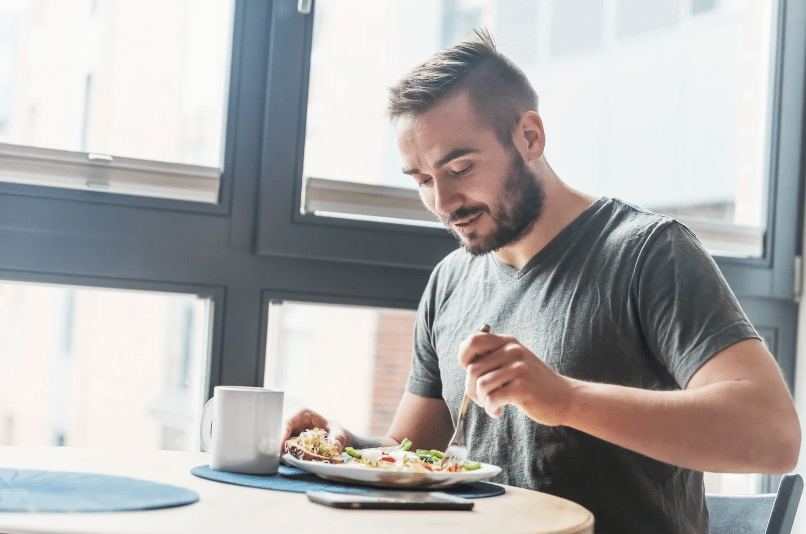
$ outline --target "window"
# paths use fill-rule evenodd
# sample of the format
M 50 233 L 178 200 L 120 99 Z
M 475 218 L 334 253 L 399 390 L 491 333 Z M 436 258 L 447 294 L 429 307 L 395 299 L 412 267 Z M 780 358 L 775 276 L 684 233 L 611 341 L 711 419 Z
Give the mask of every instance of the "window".
M 267 353 L 270 357 L 266 362 L 264 386 L 285 391 L 285 412 L 292 413 L 303 407 L 323 410 L 327 406 L 328 415 L 360 435 L 383 435 L 389 429 L 411 368 L 411 353 L 413 344 L 414 314 L 413 310 L 399 310 L 360 306 L 329 305 L 274 301 L 269 307 Z
M 557 58 L 595 51 L 601 49 L 605 37 L 604 18 L 604 0 L 573 0 L 569 2 L 556 2 L 552 4 L 550 25 L 551 33 L 549 40 L 549 49 L 551 57 Z M 534 65 L 540 58 L 535 54 L 529 61 L 517 63 L 520 65 Z M 502 49 L 515 49 L 515 44 L 501 42 Z M 501 9 L 506 4 L 501 3 Z M 502 27 L 506 23 L 502 20 Z
M 321 325 L 311 310 L 317 307 L 345 306 L 352 312 L 394 313 L 415 310 L 432 267 L 457 244 L 443 229 L 349 218 L 380 198 L 403 210 L 394 216 L 403 219 L 420 203 L 413 190 L 385 179 L 372 184 L 353 181 L 353 173 L 329 174 L 330 165 L 310 174 L 332 190 L 326 211 L 343 211 L 340 218 L 313 215 L 301 199 L 313 190 L 303 188 L 307 116 L 314 35 L 313 20 L 325 9 L 320 33 L 327 35 L 327 0 L 314 2 L 312 16 L 299 13 L 296 0 L 238 0 L 220 21 L 232 18 L 231 49 L 221 80 L 230 79 L 218 110 L 226 111 L 223 149 L 209 166 L 168 162 L 190 172 L 192 183 L 206 177 L 221 182 L 217 204 L 128 195 L 113 195 L 83 187 L 75 190 L 0 182 L 0 280 L 75 289 L 76 307 L 82 302 L 81 289 L 100 288 L 135 291 L 137 295 L 177 296 L 177 302 L 205 302 L 204 317 L 188 328 L 188 308 L 179 307 L 171 316 L 173 348 L 185 346 L 186 334 L 207 323 L 207 379 L 201 395 L 208 398 L 216 384 L 260 386 L 279 361 L 267 332 L 278 317 L 297 314 L 300 324 Z M 769 160 L 761 177 L 770 188 L 748 195 L 761 205 L 764 245 L 761 258 L 715 257 L 754 323 L 763 329 L 791 384 L 798 310 L 792 299 L 801 183 L 806 42 L 798 38 L 806 24 L 806 0 L 785 0 L 786 18 L 776 4 L 764 3 L 758 13 L 770 19 L 771 45 L 767 94 L 771 102 L 764 127 L 755 132 L 768 144 Z M 525 6 L 519 19 L 507 1 L 458 0 L 401 5 L 396 15 L 406 31 L 391 41 L 411 48 L 410 62 L 422 60 L 430 52 L 421 41 L 436 49 L 478 23 L 492 29 L 501 47 L 524 63 L 552 61 L 552 24 L 568 20 L 569 14 L 552 13 L 558 2 L 511 0 Z M 84 184 L 86 168 L 134 170 L 149 180 L 162 176 L 164 162 L 129 154 L 111 154 L 113 162 L 97 160 L 88 168 L 86 152 L 29 145 L 6 143 L 2 149 L 21 152 L 0 157 L 0 173 L 35 172 L 47 179 L 72 177 Z M 600 60 L 603 46 L 614 48 L 615 0 L 602 0 L 602 20 L 586 11 L 591 28 L 602 27 L 602 36 L 587 40 L 583 51 L 560 47 L 570 89 L 577 90 L 573 70 Z M 0 1 L 3 11 L 24 5 L 35 22 L 44 20 L 53 4 L 67 4 L 71 15 L 84 17 L 93 10 L 99 21 L 117 5 L 152 6 L 136 0 L 53 2 Z M 0 17 L 0 114 L 9 115 L 14 56 L 4 51 L 18 34 Z M 717 2 L 713 11 L 692 18 L 688 1 L 681 1 L 680 26 L 692 32 L 718 26 L 724 10 L 743 8 L 748 2 Z M 552 119 L 554 144 L 593 143 L 602 136 L 585 128 L 571 135 Z M 364 9 L 379 10 L 391 2 L 362 2 L 352 19 L 339 31 L 346 41 L 357 40 Z M 185 360 L 179 348 L 163 353 L 174 377 L 194 376 L 194 358 Z M 74 79 L 72 128 L 82 115 L 87 71 Z M 553 148 L 549 160 L 567 177 L 586 174 L 568 167 L 592 163 L 570 161 Z M 107 112 L 89 104 L 86 148 L 92 151 L 93 123 Z M 34 105 L 20 110 L 26 122 L 36 126 L 49 111 Z M 355 201 L 340 188 L 345 184 L 372 188 L 370 195 Z M 676 26 L 619 40 L 666 39 Z M 183 439 L 173 429 L 149 442 L 166 447 Z M 101 72 L 91 72 L 90 101 L 102 90 Z M 159 336 L 166 325 L 156 320 L 138 334 Z M 134 389 L 152 388 L 150 375 L 128 384 Z M 50 384 L 45 370 L 28 373 L 32 381 Z M 347 157 L 359 169 L 366 155 L 360 149 Z M 346 138 L 354 134 L 359 124 L 351 120 L 339 133 Z M 444 13 L 465 12 L 460 25 L 445 24 L 455 18 Z M 550 105 L 551 92 L 544 94 L 545 112 L 563 107 Z M 269 313 L 269 301 L 282 301 L 281 311 Z M 25 362 L 15 358 L 9 365 L 16 374 Z M 175 184 L 182 199 L 194 188 Z M 699 133 L 707 142 L 721 134 L 710 131 Z M 422 40 L 409 34 L 431 27 Z M 205 56 L 201 49 L 188 51 L 194 60 Z M 497 29 L 499 23 L 513 29 L 511 36 Z M 382 106 L 384 96 L 373 95 L 373 103 Z M 0 326 L 0 348 L 8 343 Z M 599 5 L 594 1 L 573 0 L 580 5 Z M 335 77 L 353 70 L 329 70 Z M 63 320 L 50 329 L 58 336 Z M 387 45 L 371 41 L 380 51 Z M 611 195 L 609 183 L 600 184 Z M 181 370 L 186 360 L 190 374 Z
M 201 3 L 179 0 L 169 2 L 114 0 L 100 4 L 86 0 L 54 2 L 20 0 L 0 2 L 0 96 L 0 181 L 217 203 L 222 162 L 233 6 L 232 0 L 217 0 Z
M 425 271 L 456 244 L 438 236 L 442 229 L 413 226 L 410 221 L 431 223 L 432 217 L 416 205 L 416 193 L 400 177 L 392 130 L 383 131 L 382 122 L 388 65 L 400 64 L 395 79 L 439 47 L 467 36 L 468 24 L 490 28 L 502 51 L 518 59 L 537 89 L 549 139 L 546 154 L 555 171 L 572 186 L 591 193 L 617 197 L 675 217 L 689 226 L 710 250 L 755 325 L 765 337 L 791 385 L 793 380 L 796 313 L 795 256 L 801 247 L 797 239 L 801 175 L 804 43 L 784 37 L 799 34 L 803 17 L 801 0 L 715 3 L 705 17 L 686 1 L 640 2 L 616 0 L 574 1 L 575 11 L 559 0 L 524 2 L 523 18 L 512 17 L 507 1 L 459 0 L 442 2 L 439 25 L 433 21 L 435 5 L 379 4 L 371 7 L 318 0 L 311 22 L 290 9 L 276 12 L 273 42 L 294 50 L 274 56 L 269 78 L 283 77 L 268 100 L 266 125 L 270 141 L 262 156 L 272 166 L 262 174 L 256 252 L 268 257 L 303 258 L 394 268 L 406 266 Z M 709 475 L 710 487 L 736 487 Z M 742 478 L 740 484 L 758 491 L 756 481 Z M 328 103 L 330 86 L 340 97 Z M 771 487 L 772 479 L 763 479 L 761 489 Z M 282 130 L 271 130 L 270 124 L 283 124 Z M 327 139 L 340 149 L 329 150 Z M 371 51 L 360 45 L 372 41 Z
M 765 493 L 769 491 L 764 488 L 763 476 L 756 474 L 713 473 L 705 473 L 704 475 L 706 492 L 709 493 L 742 495 L 747 494 Z M 776 490 L 769 490 L 773 492 Z
M 187 295 L 5 282 L 0 282 L 0 381 L 0 442 L 4 445 L 37 446 L 51 445 L 181 450 L 192 449 L 196 442 L 201 403 L 204 395 L 209 351 L 209 300 Z
M 301 211 L 326 216 L 373 218 L 435 225 L 434 218 L 418 205 L 412 179 L 403 175 L 394 132 L 384 114 L 388 87 L 400 76 L 442 46 L 468 37 L 473 27 L 489 27 L 501 51 L 518 61 L 536 87 L 548 139 L 546 157 L 562 179 L 583 191 L 620 198 L 678 218 L 689 225 L 714 254 L 743 257 L 764 256 L 771 125 L 772 36 L 776 34 L 775 1 L 741 3 L 713 12 L 708 25 L 696 24 L 695 14 L 706 8 L 697 3 L 693 11 L 680 0 L 557 0 L 551 1 L 445 0 L 440 11 L 434 2 L 353 3 L 318 0 L 315 11 L 307 106 Z M 417 40 L 404 38 L 414 30 Z
M 692 0 L 691 6 L 691 10 L 692 14 L 699 14 L 708 12 L 713 10 L 716 6 L 716 0 Z
M 639 0 L 619 0 L 617 10 L 616 37 L 623 38 L 638 35 L 674 26 L 680 23 L 681 0 L 660 0 L 650 3 Z

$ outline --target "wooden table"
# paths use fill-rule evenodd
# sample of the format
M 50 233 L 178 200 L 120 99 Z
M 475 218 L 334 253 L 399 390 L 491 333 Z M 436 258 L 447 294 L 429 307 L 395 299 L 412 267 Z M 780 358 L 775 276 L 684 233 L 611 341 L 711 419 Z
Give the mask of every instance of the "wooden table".
M 504 534 L 560 534 L 593 533 L 593 515 L 584 508 L 567 500 L 539 492 L 507 486 L 504 496 L 476 499 L 473 511 L 342 510 L 311 503 L 304 494 L 243 487 L 206 480 L 189 474 L 190 468 L 208 463 L 208 455 L 204 453 L 104 449 L 0 447 L 0 468 L 90 472 L 132 477 L 179 486 L 196 491 L 200 497 L 199 502 L 182 507 L 133 512 L 66 514 L 32 514 L 0 512 L 0 532 L 9 534 L 56 533 L 214 533 L 305 533 L 346 532 L 353 534 L 415 534 L 426 533 L 487 534 L 492 532 Z

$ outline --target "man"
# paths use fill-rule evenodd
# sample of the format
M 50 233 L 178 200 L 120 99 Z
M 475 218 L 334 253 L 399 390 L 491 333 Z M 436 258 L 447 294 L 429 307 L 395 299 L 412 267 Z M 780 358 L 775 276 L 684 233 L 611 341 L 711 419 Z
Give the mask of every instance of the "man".
M 501 466 L 504 472 L 494 481 L 545 491 L 578 502 L 595 514 L 597 533 L 709 532 L 701 471 L 783 473 L 795 468 L 800 445 L 800 426 L 793 402 L 776 363 L 758 337 L 714 263 L 690 231 L 673 220 L 612 199 L 598 199 L 570 188 L 553 172 L 544 155 L 546 136 L 533 90 L 523 73 L 497 52 L 489 35 L 479 32 L 478 38 L 439 52 L 391 89 L 390 114 L 396 125 L 405 172 L 417 180 L 422 201 L 457 236 L 465 250 L 454 251 L 435 268 L 418 309 L 412 373 L 388 435 L 374 439 L 361 438 L 307 409 L 287 421 L 286 438 L 313 426 L 326 427 L 342 448 L 393 445 L 408 437 L 417 448 L 445 450 L 464 391 L 473 399 L 465 425 L 470 458 Z M 492 333 L 480 333 L 482 324 L 490 324 Z

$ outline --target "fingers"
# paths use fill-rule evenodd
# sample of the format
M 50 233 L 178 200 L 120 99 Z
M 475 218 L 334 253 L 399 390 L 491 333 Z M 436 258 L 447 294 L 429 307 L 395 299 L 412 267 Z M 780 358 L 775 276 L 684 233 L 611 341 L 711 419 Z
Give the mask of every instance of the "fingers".
M 342 452 L 347 444 L 347 432 L 342 426 L 337 423 L 330 421 L 326 429 L 328 432 L 328 440 L 336 446 L 338 451 Z
M 284 442 L 292 437 L 299 435 L 303 431 L 318 427 L 328 430 L 328 421 L 318 413 L 308 409 L 302 409 L 286 421 L 284 426 L 282 442 Z
M 501 389 L 514 380 L 523 376 L 522 370 L 522 366 L 517 362 L 510 362 L 497 368 L 482 373 L 475 381 L 476 396 L 482 399 L 490 395 L 495 391 Z
M 334 444 L 340 453 L 348 443 L 348 432 L 339 424 L 333 421 L 329 421 L 325 417 L 310 409 L 304 408 L 299 411 L 285 422 L 283 429 L 282 443 L 304 431 L 316 428 L 327 430 L 328 440 Z
M 516 404 L 518 390 L 509 387 L 522 377 L 520 362 L 513 362 L 482 374 L 475 382 L 475 391 L 471 398 L 475 397 L 477 403 L 484 408 L 489 415 L 495 417 L 500 416 L 503 406 Z
M 492 417 L 499 417 L 505 405 L 516 407 L 537 423 L 553 426 L 565 423 L 570 411 L 569 407 L 573 400 L 573 381 L 555 372 L 527 350 L 505 348 L 497 353 L 509 354 L 500 360 L 500 367 L 490 368 L 482 362 L 468 366 L 468 386 L 472 391 L 471 397 Z
M 481 405 L 487 414 L 493 417 L 499 417 L 502 411 L 505 406 L 515 406 L 522 407 L 522 403 L 525 391 L 524 384 L 524 378 L 512 368 L 508 368 L 505 373 L 499 373 L 494 382 L 486 383 L 478 387 L 479 393 L 479 398 L 482 399 Z
M 513 363 L 518 361 L 522 361 L 528 356 L 534 357 L 534 355 L 512 338 L 507 337 L 504 344 L 499 346 L 495 349 L 477 357 L 465 366 L 467 376 L 468 392 L 473 398 L 473 393 L 472 389 L 476 387 L 479 380 L 483 379 L 483 383 L 495 380 L 500 381 L 500 374 L 491 374 L 496 371 L 500 370 Z M 495 387 L 499 387 L 506 381 L 500 383 Z
M 460 364 L 463 368 L 467 368 L 469 364 L 490 353 L 498 350 L 509 343 L 516 342 L 514 337 L 480 332 L 471 335 L 460 344 L 457 357 Z
M 466 370 L 466 392 L 471 399 L 484 409 L 487 414 L 493 417 L 499 417 L 505 405 L 521 405 L 521 397 L 527 393 L 524 385 L 530 366 L 536 364 L 537 357 L 513 337 L 492 334 L 478 333 L 468 337 L 460 347 L 458 358 L 460 363 Z M 519 387 L 512 387 L 516 381 Z

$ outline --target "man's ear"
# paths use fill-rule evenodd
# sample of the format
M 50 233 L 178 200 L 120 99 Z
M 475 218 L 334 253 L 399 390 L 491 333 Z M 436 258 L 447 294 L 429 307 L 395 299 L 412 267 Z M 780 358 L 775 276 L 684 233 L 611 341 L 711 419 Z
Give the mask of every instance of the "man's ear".
M 545 146 L 545 134 L 541 117 L 535 111 L 527 111 L 522 113 L 513 135 L 515 144 L 526 160 L 535 160 L 540 158 L 543 154 Z

